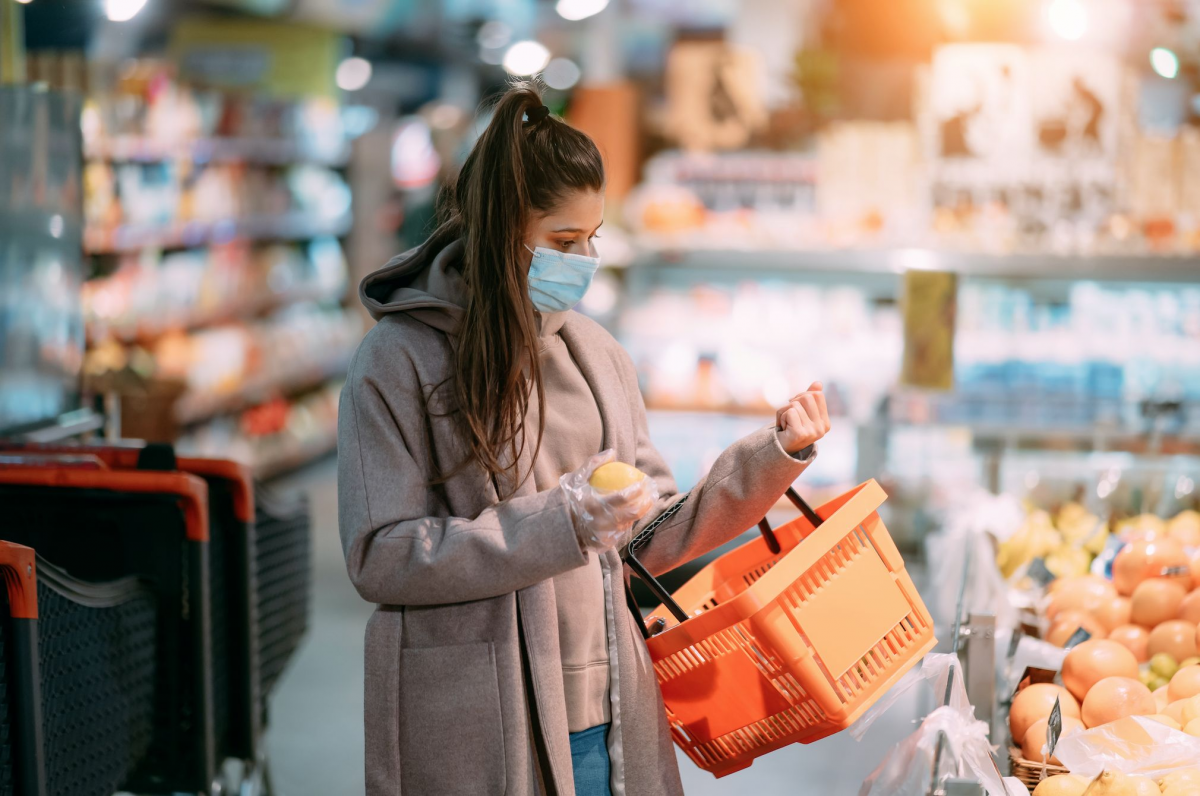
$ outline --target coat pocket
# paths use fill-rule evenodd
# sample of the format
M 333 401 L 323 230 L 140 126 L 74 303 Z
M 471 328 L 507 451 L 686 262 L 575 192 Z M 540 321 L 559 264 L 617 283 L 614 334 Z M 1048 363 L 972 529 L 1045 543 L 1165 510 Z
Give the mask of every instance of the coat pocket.
M 506 776 L 504 739 L 495 659 L 492 643 L 484 643 L 401 650 L 399 708 L 401 792 L 406 795 L 437 796 L 443 794 L 493 796 L 504 793 Z

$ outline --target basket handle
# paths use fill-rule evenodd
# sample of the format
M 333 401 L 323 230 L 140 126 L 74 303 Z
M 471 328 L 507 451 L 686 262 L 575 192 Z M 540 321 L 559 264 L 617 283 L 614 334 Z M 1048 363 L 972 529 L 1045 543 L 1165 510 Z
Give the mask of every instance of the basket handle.
M 638 538 L 643 538 L 645 531 L 627 545 L 625 560 L 633 571 L 679 622 L 688 620 L 688 615 L 678 604 L 661 584 L 645 567 L 638 559 L 636 553 Z M 784 494 L 788 499 L 815 528 L 820 526 L 824 521 L 816 511 L 797 493 L 793 487 L 789 486 Z M 758 523 L 759 530 L 770 552 L 776 555 L 781 552 L 781 546 L 765 515 Z M 651 532 L 663 521 L 676 512 L 683 502 L 681 499 L 648 526 L 646 530 Z M 644 622 L 639 622 L 644 636 L 648 638 L 649 634 Z M 634 604 L 630 594 L 630 603 Z

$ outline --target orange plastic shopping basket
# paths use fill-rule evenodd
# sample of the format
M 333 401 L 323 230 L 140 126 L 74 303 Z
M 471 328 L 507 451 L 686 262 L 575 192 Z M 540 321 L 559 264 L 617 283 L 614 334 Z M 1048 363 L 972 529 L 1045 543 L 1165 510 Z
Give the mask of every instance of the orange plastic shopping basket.
M 663 603 L 647 619 L 648 626 L 666 628 L 646 639 L 676 742 L 699 767 L 721 777 L 749 766 L 756 757 L 795 742 L 810 743 L 846 728 L 935 645 L 933 623 L 877 510 L 887 496 L 873 479 L 813 511 L 791 488 L 786 495 L 804 515 L 773 531 L 764 519 L 759 525 L 763 535 L 717 558 L 682 586 L 672 599 L 636 559 L 637 548 L 652 536 L 643 531 L 629 546 L 626 561 Z

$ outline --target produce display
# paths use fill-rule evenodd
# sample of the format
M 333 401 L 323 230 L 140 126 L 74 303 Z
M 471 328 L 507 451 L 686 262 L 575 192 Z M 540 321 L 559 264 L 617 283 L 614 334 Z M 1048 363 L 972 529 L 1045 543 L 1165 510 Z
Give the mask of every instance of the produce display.
M 1065 503 L 1054 512 L 1030 508 L 1021 527 L 996 546 L 998 570 L 1014 590 L 1031 596 L 1043 641 L 1066 650 L 1056 682 L 1030 684 L 1013 696 L 1008 720 L 1014 769 L 1044 770 L 1029 782 L 1035 796 L 1078 794 L 1149 794 L 1200 795 L 1200 768 L 1175 770 L 1157 779 L 1133 776 L 1105 769 L 1098 777 L 1066 773 L 1058 753 L 1065 738 L 1086 739 L 1094 731 L 1129 743 L 1130 751 L 1150 742 L 1136 716 L 1162 725 L 1178 737 L 1200 737 L 1200 514 L 1189 508 L 1166 520 L 1150 513 L 1106 521 L 1077 503 Z M 1054 754 L 1048 754 L 1048 724 L 1056 701 L 1060 708 L 1061 729 Z

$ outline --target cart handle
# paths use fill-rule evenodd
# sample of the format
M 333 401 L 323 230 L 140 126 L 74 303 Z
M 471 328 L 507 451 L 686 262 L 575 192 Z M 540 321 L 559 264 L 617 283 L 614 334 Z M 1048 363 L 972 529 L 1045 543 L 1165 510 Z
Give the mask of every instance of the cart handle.
M 657 528 L 670 517 L 677 513 L 685 501 L 681 499 L 670 507 L 653 521 L 627 545 L 625 561 L 661 603 L 680 622 L 686 621 L 689 617 L 660 583 L 637 558 L 636 550 L 648 542 Z M 824 521 L 816 511 L 797 493 L 793 487 L 789 486 L 784 494 L 788 499 L 815 528 L 820 526 Z M 765 515 L 758 523 L 759 530 L 771 554 L 779 554 L 782 550 L 780 544 Z M 643 636 L 648 639 L 650 634 L 643 621 L 639 621 Z

